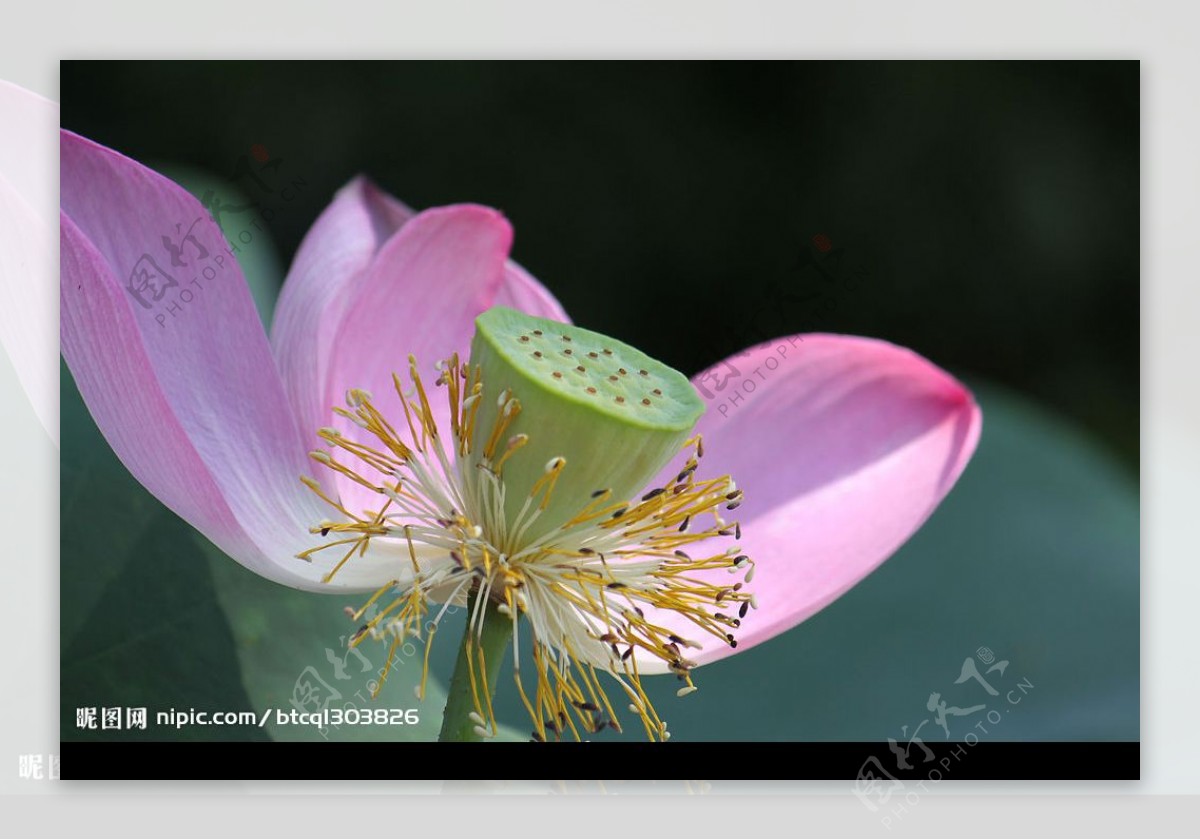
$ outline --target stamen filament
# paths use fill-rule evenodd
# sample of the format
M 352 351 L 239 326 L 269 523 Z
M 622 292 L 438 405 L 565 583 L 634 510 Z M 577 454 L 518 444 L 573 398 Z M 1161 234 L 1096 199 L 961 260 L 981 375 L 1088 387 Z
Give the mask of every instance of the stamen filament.
M 514 682 L 531 722 L 534 741 L 583 737 L 622 725 L 601 681 L 601 671 L 617 683 L 652 741 L 671 737 L 642 686 L 642 666 L 656 660 L 685 683 L 676 693 L 682 697 L 696 690 L 685 651 L 701 644 L 680 634 L 691 625 L 722 644 L 736 646 L 733 633 L 757 602 L 741 587 L 753 576 L 753 561 L 736 545 L 718 550 L 717 542 L 742 533 L 740 523 L 724 521 L 720 511 L 741 504 L 741 493 L 729 477 L 696 479 L 704 443 L 698 434 L 686 440 L 687 462 L 670 480 L 631 499 L 616 498 L 610 488 L 579 490 L 566 456 L 553 457 L 510 510 L 504 468 L 528 457 L 531 433 L 510 434 L 523 405 L 507 388 L 491 398 L 479 370 L 452 357 L 439 365 L 435 386 L 445 388 L 450 407 L 450 445 L 443 442 L 415 359 L 409 357 L 409 396 L 398 374 L 392 380 L 405 416 L 405 437 L 381 414 L 366 391 L 349 390 L 346 409 L 337 410 L 347 428 L 319 430 L 330 451 L 316 450 L 311 457 L 342 480 L 378 495 L 378 511 L 350 512 L 311 478 L 301 480 L 344 518 L 311 529 L 333 539 L 299 555 L 309 561 L 316 553 L 341 546 L 347 550 L 323 577 L 327 581 L 377 543 L 407 555 L 396 577 L 350 614 L 355 623 L 370 615 L 350 643 L 392 635 L 380 685 L 391 672 L 398 644 L 409 637 L 425 638 L 417 696 L 424 698 L 435 632 L 451 604 L 469 596 L 470 609 L 442 728 L 443 740 L 479 740 L 499 733 L 493 699 L 506 645 L 512 648 Z M 548 525 L 541 520 L 552 504 L 559 508 L 565 498 L 578 508 Z M 486 399 L 496 400 L 486 429 L 476 429 Z M 445 602 L 432 621 L 426 621 L 434 595 Z M 744 579 L 727 585 L 716 577 L 723 569 Z M 529 636 L 520 634 L 521 620 L 528 621 Z

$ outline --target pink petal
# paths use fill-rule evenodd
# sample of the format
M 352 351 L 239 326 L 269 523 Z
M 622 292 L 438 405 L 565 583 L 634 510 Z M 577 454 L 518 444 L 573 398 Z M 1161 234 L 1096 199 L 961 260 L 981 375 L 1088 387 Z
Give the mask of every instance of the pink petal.
M 0 308 L 0 343 L 8 354 L 23 389 L 41 423 L 57 446 L 58 438 L 58 362 L 49 348 L 55 344 L 54 260 L 56 248 L 53 226 L 57 211 L 55 205 L 56 164 L 52 145 L 58 130 L 58 104 L 2 80 L 0 85 L 0 172 L 0 289 L 6 304 Z
M 360 176 L 343 188 L 309 231 L 292 265 L 277 306 L 271 342 L 288 392 L 306 435 L 333 422 L 326 394 L 332 393 L 336 405 L 343 402 L 339 386 L 329 381 L 330 360 L 334 341 L 347 313 L 349 301 L 358 295 L 367 275 L 367 270 L 386 242 L 416 213 Z M 570 321 L 555 297 L 518 265 L 509 260 L 504 263 L 502 283 L 478 301 L 482 307 L 503 305 L 553 320 Z M 389 308 L 386 331 L 404 337 L 429 327 L 420 307 L 394 305 L 394 299 L 406 294 L 406 284 L 420 279 L 385 275 L 393 304 Z M 406 351 L 390 362 L 397 371 L 406 368 Z M 455 326 L 452 331 L 456 334 L 473 327 Z M 440 350 L 431 351 L 441 356 L 449 345 L 443 342 Z M 468 313 L 471 321 L 482 309 Z
M 61 141 L 61 329 L 63 353 L 94 419 L 122 462 L 155 495 L 242 564 L 267 577 L 297 587 L 320 589 L 321 565 L 304 563 L 291 555 L 314 542 L 307 529 L 329 515 L 298 480 L 310 470 L 306 450 L 244 280 L 219 231 L 198 202 L 177 185 L 117 153 L 65 131 Z M 152 289 L 129 290 L 140 269 L 151 270 L 161 297 Z M 168 242 L 183 249 L 177 256 L 184 265 L 174 266 Z M 369 582 L 339 575 L 340 584 L 366 586 Z M 380 583 L 389 576 L 376 570 Z
M 570 318 L 557 299 L 538 281 L 523 268 L 510 260 L 506 263 L 504 281 L 490 305 L 495 306 L 506 306 L 536 316 L 570 324 Z
M 952 377 L 911 351 L 877 340 L 835 335 L 804 335 L 769 342 L 717 365 L 692 380 L 710 406 L 698 425 L 706 449 L 699 476 L 732 475 L 745 496 L 741 506 L 725 516 L 742 522 L 742 550 L 757 562 L 753 579 L 745 588 L 756 595 L 760 609 L 749 611 L 736 635 L 739 652 L 792 628 L 838 598 L 895 552 L 926 520 L 955 483 L 973 453 L 980 434 L 981 414 L 970 393 Z M 688 635 L 706 646 L 693 659 L 701 663 L 723 658 L 734 650 L 690 628 Z M 714 579 L 734 580 L 722 571 Z
M 316 429 L 329 423 L 329 407 L 324 398 L 332 344 L 350 298 L 364 273 L 384 243 L 415 213 L 360 176 L 341 189 L 307 234 L 292 265 L 276 307 L 271 340 L 284 385 L 305 435 L 315 436 Z
M 329 405 L 344 405 L 345 391 L 359 387 L 373 393 L 377 407 L 396 423 L 402 423 L 403 410 L 391 380 L 394 372 L 408 380 L 408 354 L 415 355 L 441 430 L 449 428 L 444 389 L 434 389 L 435 363 L 457 351 L 465 360 L 473 330 L 473 319 L 490 306 L 503 282 L 506 260 L 513 235 L 510 225 L 497 211 L 475 205 L 459 205 L 427 210 L 417 215 L 386 243 L 356 289 L 334 343 L 326 398 Z M 341 499 L 353 509 L 378 508 L 378 499 L 351 482 L 339 480 Z M 338 417 L 333 425 L 358 440 L 360 429 Z
M 57 103 L 11 83 L 0 80 L 0 114 L 3 118 L 4 131 L 0 133 L 0 171 L 11 186 L 39 216 L 50 224 L 55 217 L 55 209 L 48 191 L 51 182 L 47 180 L 56 175 L 56 161 L 53 152 L 52 137 L 58 133 L 59 107 Z M 47 135 L 47 130 L 53 130 L 54 135 Z
M 417 214 L 360 176 L 343 188 L 309 231 L 293 263 L 276 309 L 271 340 L 288 395 L 300 420 L 302 434 L 316 446 L 315 431 L 324 426 L 345 427 L 330 409 L 343 403 L 348 382 L 383 396 L 391 393 L 390 371 L 406 374 L 408 352 L 418 354 L 427 374 L 432 363 L 454 351 L 465 354 L 475 316 L 490 306 L 502 304 L 550 319 L 570 321 L 560 304 L 541 284 L 511 260 L 504 260 L 499 285 L 492 276 L 465 308 L 459 308 L 454 324 L 443 311 L 431 322 L 424 307 L 412 304 L 430 281 L 425 268 L 413 269 L 405 266 L 403 253 L 414 245 L 411 237 L 385 251 L 385 246 Z M 377 504 L 361 487 L 322 470 L 317 477 L 354 509 Z M 344 325 L 347 338 L 342 354 L 343 373 L 336 378 L 332 376 L 335 343 Z M 369 285 L 372 297 L 361 309 L 373 317 L 350 319 L 351 305 Z M 441 427 L 449 416 L 440 400 L 433 403 Z M 380 354 L 374 359 L 357 357 L 366 348 Z M 433 340 L 409 342 L 421 334 L 434 336 Z M 468 274 L 463 276 L 467 288 L 473 282 Z M 389 411 L 399 410 L 398 404 L 391 400 Z

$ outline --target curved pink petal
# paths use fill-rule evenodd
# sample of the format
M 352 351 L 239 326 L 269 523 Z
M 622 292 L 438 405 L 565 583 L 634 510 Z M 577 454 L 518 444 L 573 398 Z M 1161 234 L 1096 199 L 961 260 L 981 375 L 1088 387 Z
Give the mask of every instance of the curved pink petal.
M 326 399 L 329 405 L 344 405 L 345 392 L 358 387 L 373 393 L 377 407 L 396 423 L 402 422 L 403 409 L 393 386 L 393 372 L 408 378 L 408 355 L 416 355 L 440 429 L 449 428 L 444 390 L 433 388 L 436 363 L 457 351 L 465 360 L 477 315 L 489 307 L 504 279 L 505 264 L 512 239 L 512 228 L 499 212 L 479 205 L 458 205 L 427 210 L 417 215 L 387 242 L 358 285 L 333 345 Z M 353 510 L 377 507 L 378 501 L 352 482 L 339 479 L 340 498 Z M 340 417 L 331 423 L 345 434 L 358 439 L 360 430 Z
M 241 563 L 268 578 L 301 588 L 330 589 L 318 582 L 324 568 L 338 558 L 310 565 L 293 557 L 314 542 L 306 530 L 328 514 L 298 480 L 309 471 L 305 447 L 244 280 L 219 231 L 198 202 L 174 183 L 117 153 L 65 131 L 61 140 L 61 330 L 63 354 L 98 426 L 131 472 L 154 494 Z M 354 578 L 372 572 L 369 562 L 336 579 L 342 585 L 368 586 L 371 582 Z M 374 569 L 380 583 L 389 575 Z
M 490 306 L 505 306 L 535 316 L 570 324 L 570 318 L 560 303 L 550 291 L 519 265 L 511 261 L 506 262 L 504 280 Z
M 325 403 L 325 387 L 332 344 L 355 286 L 384 243 L 415 213 L 360 176 L 341 189 L 307 234 L 291 266 L 276 307 L 271 342 L 287 394 L 296 412 L 302 432 L 315 440 L 316 429 L 328 424 L 329 405 Z
M 58 104 L 7 82 L 0 81 L 0 204 L 0 289 L 6 304 L 0 308 L 0 343 L 8 354 L 23 389 L 41 423 L 57 446 L 58 438 L 58 362 L 50 348 L 55 345 L 54 256 L 55 185 L 58 172 L 53 150 L 58 127 Z
M 970 393 L 952 377 L 912 351 L 881 341 L 854 337 L 817 334 L 771 341 L 717 365 L 692 380 L 710 406 L 698 426 L 707 452 L 701 463 L 700 476 L 731 475 L 745 494 L 743 503 L 731 516 L 742 522 L 742 550 L 756 561 L 753 579 L 745 588 L 755 594 L 760 609 L 749 611 L 737 634 L 739 651 L 764 641 L 800 623 L 839 597 L 891 555 L 921 526 L 953 486 L 975 449 L 981 429 L 981 414 Z M 723 658 L 734 650 L 687 627 L 689 636 L 706 645 L 693 659 L 701 663 Z M 722 571 L 716 579 L 732 580 Z
M 11 186 L 44 221 L 51 225 L 56 215 L 51 187 L 57 174 L 53 143 L 58 131 L 59 107 L 57 103 L 9 82 L 0 80 L 0 113 L 3 117 L 4 130 L 0 134 L 0 171 Z
M 367 270 L 388 240 L 417 214 L 361 176 L 343 188 L 309 231 L 290 269 L 276 309 L 271 339 L 286 389 L 306 435 L 333 422 L 327 395 L 332 392 L 336 404 L 341 404 L 340 383 L 331 383 L 329 375 L 334 341 L 347 314 L 350 301 L 357 296 L 368 275 Z M 566 313 L 551 293 L 518 265 L 506 259 L 501 282 L 477 300 L 481 307 L 504 305 L 553 320 L 570 321 Z M 409 294 L 407 284 L 423 282 L 418 275 L 401 276 L 386 265 L 383 269 L 389 303 L 386 331 L 401 338 L 427 330 L 429 325 L 421 307 L 399 306 L 394 302 Z M 406 365 L 406 350 L 391 360 L 392 367 L 402 372 Z M 438 357 L 449 352 L 450 343 L 439 342 Z M 471 327 L 455 326 L 452 331 L 456 335 Z M 483 308 L 468 312 L 471 321 Z M 424 362 L 425 348 L 413 346 L 412 350 L 421 350 Z

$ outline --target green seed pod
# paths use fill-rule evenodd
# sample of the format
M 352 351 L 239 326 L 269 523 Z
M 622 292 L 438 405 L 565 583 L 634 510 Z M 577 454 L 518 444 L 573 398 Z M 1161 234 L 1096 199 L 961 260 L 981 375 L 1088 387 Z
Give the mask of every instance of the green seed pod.
M 486 466 L 499 461 L 508 442 L 527 434 L 523 447 L 501 464 L 505 491 L 504 520 L 513 525 L 524 508 L 523 525 L 535 509 L 540 509 L 535 520 L 507 535 L 511 552 L 569 521 L 604 490 L 613 505 L 634 497 L 679 451 L 706 407 L 686 376 L 619 341 L 579 327 L 527 315 L 498 306 L 478 316 L 469 365 L 479 367 L 485 390 L 473 431 L 470 459 Z M 506 396 L 519 402 L 520 409 L 487 459 L 486 444 L 505 408 Z

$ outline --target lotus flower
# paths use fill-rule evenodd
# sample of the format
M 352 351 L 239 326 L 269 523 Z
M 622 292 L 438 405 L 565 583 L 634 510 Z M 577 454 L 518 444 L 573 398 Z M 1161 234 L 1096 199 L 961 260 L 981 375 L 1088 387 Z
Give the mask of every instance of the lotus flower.
M 887 558 L 925 521 L 956 481 L 976 446 L 982 417 L 967 389 L 912 351 L 872 339 L 833 335 L 788 336 L 753 347 L 690 380 L 621 342 L 571 324 L 553 294 L 508 258 L 513 231 L 500 212 L 473 204 L 412 211 L 361 178 L 344 187 L 308 233 L 289 271 L 268 340 L 229 246 L 199 203 L 173 182 L 105 147 L 64 131 L 61 146 L 61 349 L 92 416 L 121 461 L 146 488 L 235 560 L 278 583 L 318 592 L 374 592 L 354 617 L 371 619 L 355 638 L 432 638 L 447 604 L 471 602 L 470 619 L 450 692 L 443 737 L 468 739 L 496 733 L 490 694 L 511 633 L 517 683 L 540 741 L 621 726 L 598 675 L 623 694 L 651 740 L 670 736 L 641 687 L 643 676 L 672 672 L 692 692 L 694 668 L 766 641 L 827 606 Z M 733 406 L 712 389 L 733 371 L 744 378 Z

